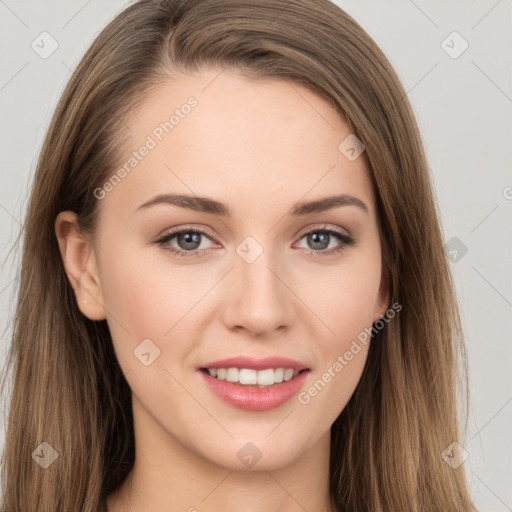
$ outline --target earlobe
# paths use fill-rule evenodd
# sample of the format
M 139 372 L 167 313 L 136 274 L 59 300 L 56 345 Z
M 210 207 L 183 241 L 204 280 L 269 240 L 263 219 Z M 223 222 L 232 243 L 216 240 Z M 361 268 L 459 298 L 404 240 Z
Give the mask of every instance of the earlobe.
M 65 272 L 74 290 L 78 306 L 82 313 L 91 320 L 104 320 L 106 316 L 94 249 L 89 239 L 78 229 L 76 221 L 77 217 L 75 213 L 70 211 L 65 211 L 58 214 L 55 221 L 55 231 Z

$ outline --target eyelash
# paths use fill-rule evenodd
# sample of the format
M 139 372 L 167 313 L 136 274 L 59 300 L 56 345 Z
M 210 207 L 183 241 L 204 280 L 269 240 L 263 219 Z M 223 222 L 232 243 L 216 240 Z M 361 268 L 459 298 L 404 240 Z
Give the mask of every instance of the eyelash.
M 200 254 L 204 254 L 208 249 L 197 249 L 193 251 L 185 251 L 174 248 L 171 246 L 166 245 L 170 240 L 183 233 L 197 233 L 205 236 L 211 239 L 214 238 L 211 234 L 204 230 L 197 228 L 184 228 L 167 234 L 154 242 L 165 250 L 179 257 L 199 257 Z M 305 233 L 301 236 L 299 240 L 312 233 L 320 233 L 332 235 L 340 241 L 341 246 L 327 250 L 316 251 L 312 250 L 308 250 L 308 254 L 315 257 L 330 256 L 345 250 L 346 246 L 352 246 L 356 242 L 354 238 L 336 229 L 324 227 L 322 228 L 316 228 Z

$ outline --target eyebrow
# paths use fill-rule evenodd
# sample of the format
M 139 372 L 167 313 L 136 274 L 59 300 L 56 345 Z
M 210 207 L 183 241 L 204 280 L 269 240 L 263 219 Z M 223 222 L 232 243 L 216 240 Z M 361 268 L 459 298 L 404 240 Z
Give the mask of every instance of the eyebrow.
M 139 206 L 136 210 L 146 209 L 154 205 L 167 204 L 177 206 L 183 208 L 224 217 L 233 217 L 233 211 L 222 203 L 210 198 L 195 196 L 184 194 L 174 194 L 159 194 Z M 330 196 L 307 202 L 298 202 L 294 204 L 287 214 L 289 216 L 299 216 L 326 211 L 343 206 L 355 206 L 361 209 L 368 214 L 369 210 L 366 204 L 361 200 L 353 196 L 345 194 Z

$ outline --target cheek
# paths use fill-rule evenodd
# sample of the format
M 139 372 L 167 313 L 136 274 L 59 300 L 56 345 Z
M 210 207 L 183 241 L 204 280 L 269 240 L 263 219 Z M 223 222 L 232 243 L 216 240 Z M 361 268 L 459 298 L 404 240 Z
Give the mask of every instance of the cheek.
M 311 410 L 322 409 L 333 421 L 345 406 L 357 386 L 365 365 L 369 347 L 374 310 L 378 295 L 380 284 L 381 264 L 378 252 L 369 251 L 365 253 L 359 253 L 357 257 L 345 260 L 344 264 L 332 269 L 329 275 L 321 275 L 315 281 L 319 287 L 310 289 L 317 291 L 309 294 L 311 309 L 316 312 L 322 324 L 314 337 L 318 342 L 319 364 L 299 402 L 305 405 L 310 403 Z
M 223 272 L 212 264 L 193 264 L 181 263 L 157 246 L 145 247 L 119 235 L 106 238 L 102 242 L 102 267 L 101 280 L 105 306 L 109 314 L 108 322 L 115 345 L 130 354 L 146 337 L 153 340 L 157 346 L 170 348 L 168 340 L 189 338 L 191 324 L 197 326 L 211 318 L 210 301 L 200 301 L 211 291 L 212 283 L 216 283 Z M 351 341 L 366 327 L 371 326 L 373 311 L 380 282 L 380 259 L 375 255 L 375 251 L 367 250 L 349 255 L 338 264 L 329 266 L 314 265 L 310 262 L 303 269 L 300 265 L 289 277 L 292 283 L 296 279 L 294 288 L 305 306 L 298 303 L 297 329 L 306 317 L 311 319 L 301 326 L 318 342 L 325 357 L 324 363 L 349 349 Z M 172 343 L 173 351 L 180 351 L 179 344 Z M 296 303 L 296 299 L 292 295 L 289 300 Z M 309 274 L 308 278 L 304 280 L 304 273 Z
M 315 295 L 321 322 L 314 338 L 317 342 L 318 363 L 305 388 L 298 396 L 298 401 L 306 410 L 311 418 L 323 417 L 328 424 L 332 424 L 348 403 L 360 380 L 366 362 L 371 336 L 372 316 L 380 282 L 380 265 L 366 266 L 366 271 L 355 272 L 353 268 L 347 266 L 346 271 L 337 273 L 337 278 L 329 280 L 323 294 Z
M 109 269 L 101 279 L 106 306 L 113 316 L 134 335 L 160 339 L 178 322 L 201 296 L 207 283 L 195 278 L 192 271 L 183 269 L 167 260 L 162 249 L 146 247 L 142 248 L 134 243 L 132 247 L 123 242 L 125 249 L 119 257 L 104 266 Z M 112 253 L 114 244 L 104 245 L 104 254 Z
M 329 346 L 342 344 L 354 337 L 362 330 L 372 324 L 375 306 L 378 298 L 381 270 L 380 259 L 371 253 L 367 254 L 361 254 L 345 261 L 340 265 L 320 274 L 312 281 L 315 285 L 308 288 L 304 293 L 310 307 L 315 312 L 325 325 L 325 339 L 330 339 Z
M 368 345 L 360 343 L 356 344 L 349 343 L 345 348 L 337 351 L 328 359 L 323 367 L 318 369 L 311 377 L 303 389 L 297 396 L 297 400 L 305 417 L 305 423 L 310 425 L 312 432 L 319 427 L 317 418 L 322 418 L 324 428 L 328 428 L 345 408 L 360 381 L 368 353 Z
M 102 246 L 102 251 L 105 256 L 101 280 L 105 306 L 108 312 L 108 323 L 117 357 L 124 370 L 139 369 L 140 363 L 134 356 L 134 352 L 144 340 L 150 339 L 160 351 L 158 358 L 151 364 L 151 368 L 170 367 L 169 361 L 181 361 L 185 352 L 189 351 L 194 344 L 196 338 L 191 334 L 208 314 L 204 309 L 210 303 L 200 300 L 207 295 L 215 280 L 214 271 L 206 266 L 201 271 L 195 265 L 181 265 L 170 259 L 164 250 L 156 247 L 143 247 L 112 238 Z M 123 251 L 114 252 L 116 247 L 124 247 Z M 115 259 L 108 256 L 117 253 Z

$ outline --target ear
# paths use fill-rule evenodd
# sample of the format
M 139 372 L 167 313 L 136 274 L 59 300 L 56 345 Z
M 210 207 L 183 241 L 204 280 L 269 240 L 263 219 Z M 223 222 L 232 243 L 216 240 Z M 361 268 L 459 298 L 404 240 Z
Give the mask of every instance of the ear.
M 375 307 L 373 317 L 373 323 L 379 320 L 386 312 L 389 307 L 390 297 L 390 288 L 389 273 L 383 264 L 381 274 L 381 280 L 379 289 L 378 296 Z
M 92 320 L 102 320 L 106 318 L 102 293 L 97 268 L 96 257 L 93 246 L 87 237 L 78 229 L 77 218 L 76 214 L 70 211 L 63 211 L 58 214 L 55 221 L 55 230 L 64 267 L 67 276 L 75 292 L 78 307 L 85 316 Z

